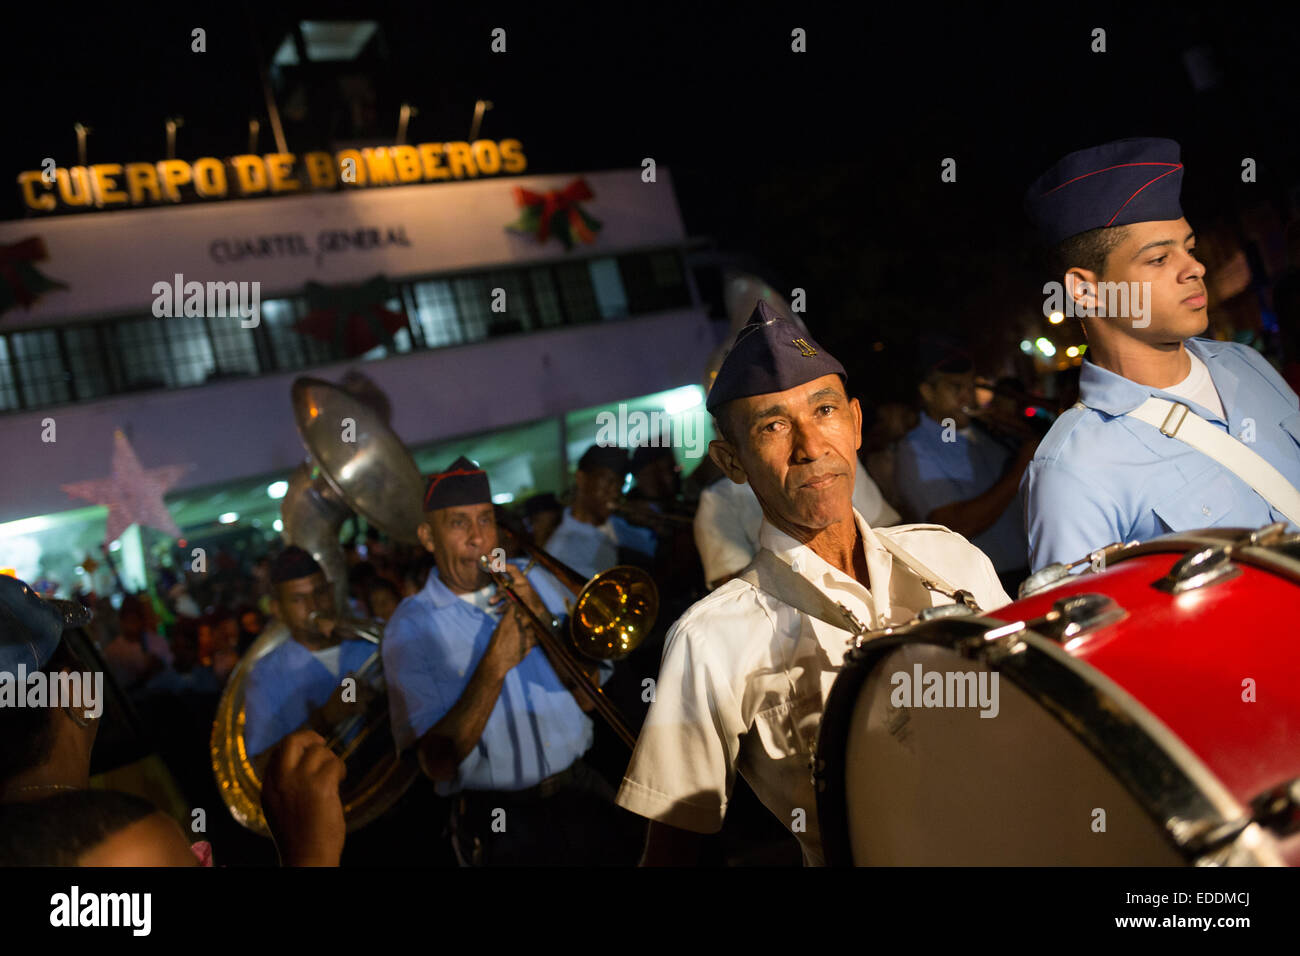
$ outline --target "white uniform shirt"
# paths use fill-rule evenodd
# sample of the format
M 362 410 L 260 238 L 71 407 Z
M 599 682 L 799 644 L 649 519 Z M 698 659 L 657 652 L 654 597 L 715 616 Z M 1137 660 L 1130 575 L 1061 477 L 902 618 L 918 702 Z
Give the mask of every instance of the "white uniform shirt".
M 699 833 L 716 833 L 722 825 L 736 772 L 740 771 L 757 796 L 789 828 L 803 810 L 804 831 L 796 833 L 808 865 L 822 865 L 823 859 L 810 761 L 826 699 L 848 648 L 849 634 L 782 603 L 747 582 L 734 578 L 688 609 L 668 633 L 655 694 L 616 801 L 624 808 L 659 822 Z M 893 558 L 877 539 L 886 536 L 953 587 L 968 589 L 985 612 L 1010 603 L 988 558 L 960 535 L 938 525 L 918 524 L 872 530 L 856 510 L 872 590 L 827 563 L 808 547 L 763 521 L 759 542 L 873 629 L 908 622 L 923 608 L 953 601 L 922 586 L 919 577 Z
M 759 546 L 759 532 L 763 519 L 762 508 L 749 483 L 737 484 L 724 477 L 702 490 L 694 521 L 694 536 L 705 574 L 705 581 L 711 584 L 746 567 L 757 553 Z M 874 527 L 893 525 L 901 517 L 884 499 L 879 489 L 859 460 L 857 467 L 852 506 Z

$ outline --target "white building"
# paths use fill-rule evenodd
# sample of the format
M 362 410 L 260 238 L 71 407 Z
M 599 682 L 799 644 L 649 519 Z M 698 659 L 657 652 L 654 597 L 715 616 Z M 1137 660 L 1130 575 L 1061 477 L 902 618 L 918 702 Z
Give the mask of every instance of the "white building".
M 114 430 L 123 429 L 145 469 L 173 463 L 192 466 L 166 502 L 184 534 L 211 535 L 224 526 L 271 528 L 279 503 L 266 493 L 305 457 L 288 405 L 290 383 L 302 373 L 336 381 L 351 367 L 364 371 L 387 392 L 393 407 L 393 426 L 426 473 L 465 453 L 485 467 L 501 500 L 565 487 L 575 457 L 595 440 L 601 411 L 660 409 L 708 428 L 700 382 L 706 361 L 725 331 L 700 302 L 686 263 L 688 241 L 667 169 L 659 169 L 656 183 L 644 183 L 638 169 L 584 174 L 593 196 L 581 208 L 601 224 L 592 241 L 567 249 L 553 236 L 544 241 L 506 229 L 520 216 L 516 187 L 542 194 L 567 187 L 574 175 L 511 177 L 113 210 L 0 222 L 0 247 L 38 236 L 49 255 L 34 266 L 68 288 L 46 292 L 29 311 L 18 307 L 0 315 L 0 564 L 29 579 L 48 576 L 69 592 L 84 554 L 98 555 L 107 510 L 68 496 L 60 485 L 108 475 Z M 357 286 L 379 275 L 393 284 L 387 307 L 410 319 L 392 341 L 353 358 L 293 327 L 308 312 L 307 285 Z M 247 283 L 261 306 L 256 326 L 236 315 L 156 316 L 155 305 L 179 276 L 186 282 Z M 130 587 L 142 584 L 144 547 L 167 547 L 165 535 L 125 535 L 121 562 Z M 696 447 L 676 449 L 687 472 L 698 462 L 709 434 Z M 58 440 L 41 440 L 51 418 Z

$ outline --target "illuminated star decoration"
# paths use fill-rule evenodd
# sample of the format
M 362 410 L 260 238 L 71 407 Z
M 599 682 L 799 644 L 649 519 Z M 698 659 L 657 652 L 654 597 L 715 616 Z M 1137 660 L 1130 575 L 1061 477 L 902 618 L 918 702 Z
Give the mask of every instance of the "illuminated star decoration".
M 108 506 L 105 545 L 115 541 L 134 523 L 150 526 L 177 538 L 181 534 L 162 497 L 190 469 L 189 465 L 171 465 L 145 470 L 142 466 L 123 432 L 119 429 L 114 431 L 114 445 L 110 477 L 61 485 L 62 490 L 72 496 Z

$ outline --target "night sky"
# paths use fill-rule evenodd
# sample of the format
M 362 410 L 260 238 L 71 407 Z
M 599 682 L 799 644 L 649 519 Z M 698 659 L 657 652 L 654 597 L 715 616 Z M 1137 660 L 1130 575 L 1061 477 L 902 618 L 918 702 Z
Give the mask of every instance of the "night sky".
M 163 159 L 165 116 L 182 115 L 178 157 L 226 156 L 247 151 L 247 118 L 262 118 L 261 152 L 275 151 L 259 82 L 257 49 L 268 60 L 295 19 L 378 19 L 382 32 L 360 62 L 378 92 L 374 121 L 357 131 L 331 82 L 303 72 L 281 80 L 307 90 L 306 114 L 286 123 L 290 150 L 300 153 L 361 135 L 392 143 L 401 102 L 418 106 L 408 141 L 464 139 L 476 98 L 492 100 L 481 135 L 523 140 L 531 174 L 637 167 L 647 155 L 672 170 L 688 231 L 748 260 L 780 290 L 807 289 L 807 322 L 824 345 L 843 358 L 861 392 L 883 398 L 908 387 L 904 360 L 924 335 L 947 333 L 992 356 L 1012 346 L 1041 305 L 1041 282 L 1020 202 L 1026 184 L 1064 152 L 1123 136 L 1171 136 L 1184 145 L 1184 207 L 1192 224 L 1228 219 L 1242 203 L 1267 201 L 1286 219 L 1300 178 L 1293 26 L 1225 3 L 1199 12 L 1181 4 L 1118 12 L 1094 5 L 1036 12 L 950 11 L 914 3 L 906 11 L 739 7 L 732 13 L 621 4 L 580 11 L 492 4 L 482 11 L 430 5 L 263 4 L 130 16 L 121 4 L 58 19 L 37 4 L 7 13 L 3 50 L 9 81 L 6 158 L 11 177 L 53 155 L 62 166 L 76 163 L 74 121 L 91 126 L 90 163 Z M 1218 79 L 1207 89 L 1195 89 L 1184 54 L 1195 47 Z M 507 54 L 490 53 L 489 32 L 499 25 L 507 30 Z M 1240 181 L 1243 156 L 1258 160 L 1259 182 Z M 0 215 L 21 216 L 16 187 L 9 188 Z M 207 53 L 190 52 L 190 30 L 207 29 Z M 791 53 L 790 30 L 806 29 L 808 53 Z M 1106 29 L 1107 53 L 1090 52 L 1093 27 Z M 957 182 L 941 182 L 940 162 L 957 160 Z

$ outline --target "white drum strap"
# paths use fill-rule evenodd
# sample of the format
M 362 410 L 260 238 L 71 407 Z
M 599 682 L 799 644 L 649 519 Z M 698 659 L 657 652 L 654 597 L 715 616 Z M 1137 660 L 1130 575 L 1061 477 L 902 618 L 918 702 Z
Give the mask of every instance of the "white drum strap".
M 856 636 L 867 633 L 869 629 L 863 625 L 849 609 L 835 602 L 808 580 L 796 572 L 766 547 L 760 549 L 752 562 L 737 577 L 770 594 L 791 607 Z
M 1300 525 L 1300 492 L 1266 460 L 1236 438 L 1206 421 L 1185 405 L 1152 396 L 1127 414 L 1156 428 L 1167 437 L 1176 438 L 1205 455 L 1236 475 L 1294 524 Z

